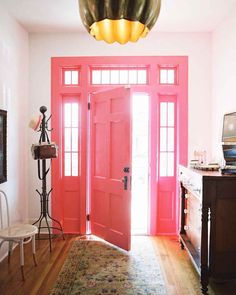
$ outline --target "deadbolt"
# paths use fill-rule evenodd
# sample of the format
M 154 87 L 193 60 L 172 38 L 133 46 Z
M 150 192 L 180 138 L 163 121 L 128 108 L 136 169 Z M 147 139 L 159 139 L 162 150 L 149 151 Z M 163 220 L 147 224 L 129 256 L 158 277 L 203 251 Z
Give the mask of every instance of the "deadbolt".
M 124 167 L 123 170 L 123 172 L 128 173 L 130 172 L 130 168 L 128 167 Z

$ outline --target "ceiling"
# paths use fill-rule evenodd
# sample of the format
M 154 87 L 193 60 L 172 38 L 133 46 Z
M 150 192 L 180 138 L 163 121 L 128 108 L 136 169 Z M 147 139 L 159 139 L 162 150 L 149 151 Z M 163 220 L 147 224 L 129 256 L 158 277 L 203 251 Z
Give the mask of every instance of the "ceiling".
M 84 31 L 79 15 L 78 6 L 78 0 L 0 0 L 0 4 L 4 5 L 11 15 L 29 32 L 75 32 Z M 153 29 L 162 32 L 209 32 L 215 29 L 218 24 L 227 16 L 236 4 L 236 0 L 162 0 L 161 12 L 158 21 Z

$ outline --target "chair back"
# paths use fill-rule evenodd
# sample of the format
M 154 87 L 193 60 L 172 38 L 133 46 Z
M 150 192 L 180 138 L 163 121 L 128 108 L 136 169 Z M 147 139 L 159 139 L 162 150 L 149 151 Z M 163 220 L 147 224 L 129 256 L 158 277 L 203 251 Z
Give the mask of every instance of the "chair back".
M 10 226 L 9 208 L 7 197 L 4 191 L 0 190 L 0 229 L 3 229 Z

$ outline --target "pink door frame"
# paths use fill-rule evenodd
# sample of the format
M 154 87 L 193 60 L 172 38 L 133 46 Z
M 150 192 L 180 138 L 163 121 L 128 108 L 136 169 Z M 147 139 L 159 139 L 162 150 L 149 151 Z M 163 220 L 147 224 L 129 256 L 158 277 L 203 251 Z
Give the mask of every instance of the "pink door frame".
M 147 68 L 149 72 L 147 85 L 136 85 L 132 86 L 133 92 L 142 92 L 150 94 L 150 128 L 151 132 L 150 143 L 150 160 L 151 164 L 150 193 L 150 223 L 149 234 L 153 235 L 160 234 L 176 234 L 178 230 L 178 197 L 175 195 L 170 209 L 165 206 L 165 200 L 160 201 L 158 194 L 158 183 L 160 179 L 157 172 L 158 143 L 159 133 L 158 111 L 159 97 L 167 94 L 176 96 L 176 122 L 177 130 L 176 153 L 176 164 L 187 164 L 188 146 L 188 57 L 184 56 L 143 56 L 131 57 L 127 56 L 117 57 L 110 56 L 108 57 L 58 57 L 52 58 L 52 95 L 51 97 L 52 123 L 54 130 L 52 134 L 52 140 L 61 145 L 61 133 L 60 129 L 61 123 L 61 102 L 63 95 L 73 94 L 80 96 L 82 105 L 82 115 L 81 120 L 82 124 L 81 135 L 81 170 L 79 212 L 79 233 L 86 233 L 86 175 L 87 127 L 88 113 L 87 106 L 90 93 L 105 89 L 109 87 L 116 87 L 122 85 L 92 85 L 90 68 L 100 68 L 111 65 L 115 67 L 143 66 Z M 63 184 L 63 179 L 61 169 L 62 158 L 60 156 L 59 159 L 53 162 L 52 179 L 52 185 L 54 189 L 52 196 L 52 215 L 63 223 L 63 208 L 61 208 L 61 198 L 60 189 Z M 70 68 L 78 68 L 80 72 L 80 81 L 79 85 L 70 87 L 62 84 L 62 77 L 63 69 L 68 69 Z M 163 67 L 173 67 L 177 69 L 177 78 L 174 85 L 160 84 L 159 71 Z M 161 220 L 158 216 L 159 211 L 166 212 L 171 210 L 176 213 L 172 216 L 175 220 L 171 227 L 165 225 L 166 221 Z M 177 182 L 175 180 L 177 193 Z

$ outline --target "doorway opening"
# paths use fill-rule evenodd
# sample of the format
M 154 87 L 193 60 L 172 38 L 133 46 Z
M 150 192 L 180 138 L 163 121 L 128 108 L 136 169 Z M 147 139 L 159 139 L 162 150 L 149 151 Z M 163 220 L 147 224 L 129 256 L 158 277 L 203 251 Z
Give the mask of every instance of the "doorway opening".
M 132 95 L 132 165 L 132 179 L 131 202 L 131 231 L 132 235 L 144 235 L 148 234 L 149 222 L 149 95 L 144 93 L 136 93 Z

